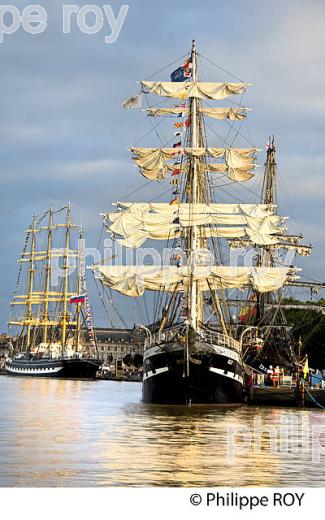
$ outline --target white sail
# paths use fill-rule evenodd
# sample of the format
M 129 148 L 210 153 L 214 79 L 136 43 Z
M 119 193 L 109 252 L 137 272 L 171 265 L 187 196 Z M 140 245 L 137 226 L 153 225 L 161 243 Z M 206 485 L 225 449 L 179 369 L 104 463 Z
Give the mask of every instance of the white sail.
M 226 172 L 231 180 L 238 181 L 244 181 L 249 180 L 253 176 L 252 172 L 256 166 L 256 153 L 259 149 L 253 148 L 248 149 L 242 148 L 180 148 L 130 148 L 134 155 L 134 160 L 139 167 L 142 175 L 151 180 L 162 180 L 172 168 L 166 161 L 172 160 L 177 161 L 180 155 L 186 155 L 190 157 L 199 157 L 206 156 L 217 159 L 222 159 L 226 162 L 222 164 L 202 164 L 201 170 L 216 172 Z M 183 172 L 186 169 L 182 168 Z
M 191 280 L 197 282 L 199 291 L 207 291 L 210 287 L 214 289 L 223 288 L 233 288 L 244 289 L 248 287 L 252 287 L 262 293 L 276 290 L 282 287 L 288 279 L 292 279 L 296 271 L 286 267 L 240 267 L 218 266 L 196 266 L 193 271 L 189 266 L 178 267 L 174 266 L 129 266 L 96 266 L 92 268 L 100 278 L 103 284 L 125 295 L 135 297 L 143 295 L 146 290 L 162 291 L 186 291 Z
M 230 168 L 226 163 L 209 163 L 203 162 L 198 165 L 198 169 L 200 173 L 206 172 L 219 173 L 223 173 L 227 174 L 228 178 L 236 182 L 244 182 L 249 180 L 254 177 L 254 171 L 257 166 L 253 161 L 251 165 L 243 168 Z M 163 168 L 153 169 L 145 169 L 140 167 L 140 173 L 147 179 L 155 181 L 160 181 L 166 178 L 167 174 L 174 171 L 177 168 L 181 173 L 188 172 L 188 163 L 184 162 L 176 166 L 173 164 L 164 163 Z
M 282 217 L 274 215 L 264 215 L 251 217 L 243 212 L 240 214 L 229 214 L 215 213 L 208 207 L 198 210 L 193 203 L 193 209 L 190 204 L 186 207 L 181 206 L 180 208 L 168 213 L 141 211 L 134 211 L 133 207 L 128 210 L 105 214 L 105 218 L 113 222 L 109 229 L 115 233 L 119 233 L 123 230 L 129 227 L 140 227 L 146 230 L 154 227 L 158 228 L 164 225 L 172 225 L 176 218 L 179 224 L 183 227 L 202 225 L 242 225 L 249 226 L 254 231 L 259 231 L 263 225 L 263 231 L 269 234 L 278 233 L 283 221 Z
M 245 107 L 241 108 L 231 108 L 209 107 L 200 107 L 199 111 L 204 115 L 211 118 L 218 119 L 241 120 L 246 119 L 246 112 L 251 109 Z
M 185 107 L 163 107 L 159 108 L 148 108 L 143 110 L 148 113 L 148 115 L 153 117 L 158 116 L 178 115 L 180 114 L 184 115 L 188 115 L 189 113 L 189 109 Z
M 169 240 L 184 236 L 184 232 L 178 225 L 173 225 L 171 226 L 159 226 L 155 229 L 148 230 L 134 229 L 127 231 L 127 235 L 121 235 L 125 237 L 119 240 L 120 244 L 126 247 L 133 248 L 141 247 L 145 241 L 149 239 L 156 240 Z M 247 233 L 245 228 L 235 227 L 226 227 L 208 228 L 202 227 L 200 230 L 200 236 L 203 238 L 236 238 L 245 237 Z M 269 235 L 259 235 L 256 232 L 256 239 L 260 241 L 263 245 L 272 243 L 272 237 Z
M 285 236 L 278 237 L 274 235 L 274 241 L 272 245 L 272 250 L 295 250 L 299 256 L 308 256 L 311 254 L 312 246 L 299 244 L 300 243 L 287 242 Z M 254 246 L 254 242 L 251 240 L 239 239 L 232 239 L 228 241 L 231 248 L 248 248 Z
M 127 247 L 140 247 L 147 239 L 160 240 L 172 239 L 184 235 L 184 228 L 196 226 L 201 226 L 200 231 L 201 236 L 205 238 L 217 237 L 222 238 L 236 238 L 249 237 L 259 244 L 265 245 L 274 243 L 275 241 L 271 234 L 283 232 L 283 218 L 275 215 L 268 215 L 259 208 L 250 208 L 251 217 L 242 210 L 241 214 L 237 213 L 223 214 L 219 212 L 213 212 L 213 205 L 195 204 L 180 204 L 178 208 L 168 205 L 168 211 L 162 206 L 156 211 L 149 211 L 145 205 L 139 204 L 123 211 L 104 214 L 105 222 L 110 221 L 108 228 L 113 234 L 122 237 L 121 244 Z M 206 228 L 207 225 L 216 227 Z
M 199 112 L 208 117 L 221 120 L 223 119 L 236 120 L 242 120 L 246 118 L 246 112 L 251 109 L 245 107 L 239 108 L 232 108 L 210 107 L 200 107 Z M 176 107 L 162 107 L 160 108 L 149 108 L 145 110 L 149 116 L 166 116 L 177 115 L 182 114 L 183 117 L 189 114 L 189 109 L 181 107 L 182 108 Z
M 128 210 L 131 212 L 139 212 L 150 211 L 162 214 L 172 214 L 176 215 L 180 211 L 196 213 L 217 214 L 244 214 L 253 217 L 264 217 L 273 214 L 276 207 L 276 205 L 272 204 L 222 203 L 199 203 L 193 204 L 184 202 L 173 205 L 166 203 L 152 203 L 148 202 L 140 203 L 121 201 L 117 201 L 116 206 L 122 210 Z
M 192 97 L 201 99 L 220 100 L 224 99 L 232 95 L 242 94 L 246 89 L 248 85 L 247 83 L 228 83 L 206 82 L 163 82 L 141 81 L 141 85 L 146 92 L 153 93 L 161 96 L 185 99 Z
M 134 160 L 142 175 L 151 180 L 163 180 L 169 172 L 173 172 L 172 180 L 183 173 L 181 199 L 194 202 L 150 203 L 117 202 L 117 211 L 104 214 L 104 222 L 111 235 L 123 245 L 132 248 L 140 247 L 146 240 L 168 240 L 176 238 L 186 238 L 178 243 L 186 252 L 186 265 L 150 266 L 99 266 L 95 268 L 103 284 L 126 295 L 141 296 L 145 290 L 170 291 L 189 291 L 189 296 L 187 300 L 189 322 L 195 329 L 199 324 L 199 307 L 205 305 L 199 292 L 218 289 L 243 289 L 252 288 L 261 293 L 277 290 L 295 275 L 295 270 L 288 267 L 232 267 L 221 265 L 204 265 L 195 255 L 203 249 L 208 252 L 211 243 L 205 239 L 222 238 L 238 244 L 248 243 L 259 246 L 276 246 L 282 243 L 286 232 L 285 218 L 274 214 L 276 205 L 270 204 L 219 204 L 202 202 L 210 197 L 209 193 L 200 193 L 201 185 L 209 184 L 209 178 L 203 173 L 225 174 L 234 182 L 247 181 L 255 175 L 257 148 L 221 148 L 207 147 L 201 126 L 201 115 L 217 119 L 244 120 L 249 108 L 237 106 L 238 108 L 201 106 L 200 100 L 221 100 L 230 96 L 244 93 L 249 84 L 243 82 L 233 83 L 199 82 L 196 75 L 195 48 L 191 63 L 193 81 L 170 82 L 142 81 L 142 92 L 189 101 L 186 105 L 170 107 L 157 107 L 145 109 L 149 116 L 186 116 L 189 129 L 181 146 L 154 148 L 131 148 Z M 189 172 L 191 183 L 185 183 L 184 177 Z M 203 176 L 205 182 L 199 183 Z
M 138 165 L 144 167 L 148 167 L 148 163 L 152 161 L 154 162 L 164 160 L 169 160 L 180 154 L 184 154 L 195 157 L 201 157 L 205 155 L 215 158 L 224 158 L 226 155 L 228 158 L 227 162 L 232 164 L 230 166 L 243 166 L 249 162 L 259 149 L 255 148 L 214 148 L 210 147 L 206 148 L 199 147 L 197 148 L 189 147 L 185 148 L 181 147 L 177 148 L 138 148 L 132 147 L 131 150 L 135 155 L 135 160 Z

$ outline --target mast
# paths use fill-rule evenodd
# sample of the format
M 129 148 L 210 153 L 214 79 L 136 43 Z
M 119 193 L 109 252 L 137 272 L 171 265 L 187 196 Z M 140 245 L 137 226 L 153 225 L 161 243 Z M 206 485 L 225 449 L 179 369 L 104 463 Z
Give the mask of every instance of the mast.
M 83 253 L 81 249 L 81 245 L 83 238 L 83 231 L 81 226 L 80 229 L 79 237 L 78 260 L 78 283 L 77 292 L 79 296 L 82 291 L 82 265 L 83 259 L 80 257 Z M 77 305 L 76 312 L 77 317 L 76 321 L 77 323 L 76 327 L 75 344 L 76 351 L 78 351 L 78 347 L 80 342 L 81 324 L 81 319 L 82 303 L 79 302 Z
M 63 341 L 65 341 L 67 326 L 75 326 L 77 323 L 75 319 L 72 320 L 67 310 L 68 297 L 75 295 L 69 292 L 69 258 L 77 256 L 78 252 L 70 249 L 70 235 L 71 229 L 78 228 L 70 221 L 70 207 L 69 205 L 66 223 L 54 223 L 54 212 L 52 206 L 39 220 L 34 214 L 32 223 L 27 231 L 25 246 L 18 262 L 22 264 L 27 263 L 27 287 L 23 294 L 17 294 L 21 276 L 21 267 L 18 276 L 16 289 L 12 303 L 12 309 L 16 306 L 24 306 L 25 312 L 18 319 L 12 314 L 8 325 L 22 327 L 26 334 L 21 334 L 22 346 L 29 350 L 34 346 L 36 340 L 46 344 L 49 342 L 49 331 L 51 327 L 60 327 Z M 62 259 L 61 264 L 63 271 L 63 280 L 57 290 L 51 287 L 52 258 Z M 66 229 L 65 238 L 65 246 L 61 249 L 53 249 L 54 239 L 54 230 Z M 46 244 L 44 250 L 37 250 L 36 233 L 46 232 Z M 36 262 L 42 262 L 41 270 L 44 275 L 42 287 L 37 288 L 35 274 L 38 270 Z M 59 308 L 57 312 L 51 314 L 51 304 L 58 304 Z M 39 227 L 39 223 L 48 215 L 48 222 L 46 226 Z M 35 306 L 39 306 L 40 312 L 35 313 Z M 65 206 L 58 211 L 67 210 Z
M 197 282 L 194 282 L 193 277 L 193 272 L 196 260 L 196 252 L 198 245 L 198 230 L 197 226 L 192 226 L 190 234 L 190 243 L 189 252 L 191 272 L 190 287 L 189 294 L 190 298 L 189 313 L 189 321 L 191 326 L 196 330 L 197 324 L 198 298 Z M 191 148 L 198 148 L 198 129 L 197 127 L 198 101 L 197 97 L 191 97 L 190 102 L 191 139 Z M 198 159 L 197 157 L 192 157 L 191 162 L 191 175 L 189 176 L 191 184 L 191 193 L 189 202 L 194 204 L 198 202 L 198 169 L 197 165 Z M 192 65 L 192 81 L 197 82 L 197 69 L 196 52 L 195 39 L 192 43 L 191 59 Z
M 34 213 L 33 217 L 31 231 L 31 247 L 30 251 L 29 272 L 29 283 L 27 301 L 27 323 L 26 346 L 26 350 L 29 351 L 30 349 L 31 333 L 31 329 L 32 311 L 32 305 L 33 291 L 35 268 L 35 255 L 36 233 L 36 216 Z
M 69 266 L 68 262 L 69 256 L 70 236 L 71 224 L 71 211 L 70 204 L 69 202 L 67 209 L 66 233 L 65 236 L 65 251 L 63 260 L 64 278 L 63 301 L 62 329 L 61 340 L 62 346 L 62 350 L 66 344 L 67 326 L 68 319 L 67 310 L 68 289 L 69 275 Z
M 49 310 L 49 294 L 51 274 L 51 259 L 52 237 L 53 215 L 53 210 L 51 206 L 49 210 L 48 235 L 47 240 L 46 263 L 46 269 L 45 293 L 44 298 L 45 298 L 44 307 L 44 322 L 43 339 L 43 343 L 47 343 L 48 332 Z
M 175 240 L 174 244 L 182 246 L 186 257 L 186 265 L 181 261 L 149 269 L 144 265 L 125 265 L 118 269 L 106 265 L 92 266 L 93 273 L 99 271 L 102 284 L 125 295 L 136 297 L 142 296 L 145 290 L 159 291 L 166 294 L 166 300 L 174 300 L 168 293 L 177 291 L 187 303 L 186 322 L 191 339 L 196 337 L 191 332 L 204 324 L 204 293 L 213 291 L 215 313 L 225 334 L 228 328 L 224 316 L 230 311 L 227 305 L 228 289 L 253 289 L 262 293 L 275 290 L 291 278 L 295 279 L 295 269 L 272 268 L 266 273 L 256 266 L 242 266 L 234 271 L 233 266 L 224 265 L 220 254 L 224 239 L 231 240 L 232 247 L 250 247 L 252 243 L 259 248 L 274 244 L 279 245 L 283 230 L 283 219 L 263 204 L 238 204 L 215 203 L 210 184 L 213 175 L 225 174 L 232 182 L 245 182 L 254 177 L 257 148 L 235 148 L 231 146 L 214 148 L 207 147 L 204 129 L 204 116 L 216 119 L 244 120 L 249 109 L 238 104 L 239 108 L 206 107 L 201 100 L 222 100 L 232 95 L 243 94 L 249 84 L 242 82 L 202 82 L 198 81 L 196 45 L 193 40 L 191 52 L 184 64 L 171 74 L 171 81 L 141 81 L 141 95 L 154 94 L 163 97 L 180 99 L 184 103 L 171 107 L 146 109 L 150 116 L 188 116 L 186 120 L 176 124 L 176 128 L 187 128 L 185 142 L 157 148 L 130 147 L 133 157 L 141 175 L 148 179 L 159 181 L 166 178 L 172 171 L 170 184 L 181 185 L 181 196 L 167 203 L 118 202 L 116 211 L 104 213 L 104 223 L 114 239 L 127 248 L 139 248 L 147 240 Z M 125 108 L 138 106 L 140 93 L 122 103 Z M 214 263 L 206 270 L 209 255 L 204 255 L 213 245 Z M 160 323 L 160 331 L 166 326 L 168 314 L 164 311 Z M 157 304 L 157 315 L 160 314 L 162 299 Z M 163 215 L 165 227 L 161 225 L 159 214 Z M 191 74 L 185 74 L 184 69 L 192 68 Z M 180 314 L 172 312 L 176 322 Z M 232 335 L 230 319 L 228 335 Z M 170 283 L 165 279 L 171 275 Z
M 263 204 L 277 204 L 277 198 L 276 175 L 276 167 L 275 152 L 276 152 L 274 139 L 274 135 L 273 135 L 271 144 L 269 141 L 267 152 L 267 158 L 265 166 L 266 170 L 266 174 L 263 183 Z
M 86 280 L 85 262 L 84 245 L 83 231 L 82 226 L 80 232 L 79 249 L 79 256 L 78 254 L 79 262 L 79 267 L 78 290 L 78 294 L 83 294 L 85 298 L 85 303 L 86 324 L 88 335 L 88 339 L 90 347 L 98 352 L 92 316 L 91 307 L 89 301 Z M 77 329 L 79 329 L 79 335 L 78 337 L 80 341 L 81 327 L 81 303 L 80 306 L 80 311 L 78 316 L 77 325 Z
M 269 139 L 263 184 L 262 199 L 262 203 L 272 205 L 277 205 L 276 152 L 274 136 Z M 284 341 L 286 341 L 286 350 L 293 359 L 294 354 L 290 346 L 290 333 L 287 329 L 287 322 L 284 310 L 282 306 L 278 306 L 272 319 L 272 326 L 281 328 L 282 332 L 277 337 L 277 343 L 275 349 L 276 357 L 280 353 Z M 267 310 L 271 308 L 273 304 L 278 304 L 280 300 L 280 295 L 274 291 L 263 294 L 257 293 L 256 311 L 256 323 L 258 324 L 262 322 L 266 316 Z M 270 268 L 277 266 L 277 259 L 276 255 L 277 249 L 271 246 L 264 246 L 260 248 L 258 266 Z M 274 348 L 271 343 L 269 348 Z
M 190 312 L 189 321 L 192 327 L 196 329 L 199 322 L 204 320 L 204 298 L 202 298 L 197 286 L 197 282 L 193 282 L 193 277 L 190 281 L 190 289 L 189 293 L 190 299 L 190 304 L 189 308 Z M 191 148 L 197 148 L 202 146 L 202 138 L 199 113 L 200 105 L 199 98 L 193 96 L 190 100 L 191 142 L 190 143 Z M 207 201 L 202 195 L 203 191 L 202 180 L 199 176 L 199 165 L 200 161 L 198 157 L 194 156 L 191 161 L 191 166 L 192 170 L 189 175 L 191 192 L 191 197 L 189 202 L 194 204 Z M 197 261 L 197 249 L 202 248 L 202 240 L 198 226 L 192 226 L 190 237 L 190 263 L 192 273 Z M 218 292 L 211 289 L 209 284 L 210 291 L 214 305 L 215 310 L 219 318 L 223 332 L 228 336 L 229 332 L 225 323 Z M 197 66 L 197 54 L 195 40 L 193 40 L 191 53 L 192 71 L 192 82 L 198 81 Z
M 267 158 L 266 158 L 261 201 L 263 204 L 276 205 L 277 203 L 276 174 L 275 145 L 273 135 L 271 143 L 271 138 L 269 138 L 269 142 L 267 146 Z M 271 303 L 272 297 L 271 293 L 261 294 L 257 292 L 256 295 L 256 322 L 259 323 L 263 316 L 265 308 L 265 304 Z M 272 247 L 268 246 L 260 247 L 258 258 L 258 266 L 273 267 L 274 263 L 272 252 Z

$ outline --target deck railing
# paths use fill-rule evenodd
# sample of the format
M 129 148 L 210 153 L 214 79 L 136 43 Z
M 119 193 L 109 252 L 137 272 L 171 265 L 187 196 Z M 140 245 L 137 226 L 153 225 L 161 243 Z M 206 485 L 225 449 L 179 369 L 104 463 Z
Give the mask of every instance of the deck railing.
M 229 348 L 235 350 L 239 352 L 241 350 L 239 341 L 236 340 L 219 332 L 214 331 L 203 330 L 197 333 L 197 340 L 212 344 Z M 159 332 L 151 335 L 151 337 L 146 339 L 144 344 L 145 350 L 149 348 L 154 344 L 158 345 L 164 343 L 181 342 L 184 338 L 184 329 L 176 328 L 177 329 Z

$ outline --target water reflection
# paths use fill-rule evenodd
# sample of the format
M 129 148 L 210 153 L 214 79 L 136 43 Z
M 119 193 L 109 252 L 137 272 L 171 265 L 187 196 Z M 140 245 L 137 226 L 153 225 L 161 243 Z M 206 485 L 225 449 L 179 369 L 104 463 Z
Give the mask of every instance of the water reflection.
M 304 440 L 301 435 L 304 417 L 311 424 L 324 424 L 325 415 L 321 411 L 266 408 L 196 406 L 188 407 L 150 405 L 141 403 L 141 384 L 126 383 L 46 380 L 0 377 L 0 408 L 1 420 L 0 443 L 0 486 L 110 486 L 114 485 L 141 486 L 253 486 L 324 485 L 325 479 L 321 463 L 312 463 L 311 454 L 302 450 Z M 284 420 L 298 417 L 299 423 L 288 435 L 286 452 L 271 453 L 268 427 L 276 427 L 279 431 Z M 227 457 L 227 430 L 237 428 L 253 432 L 258 418 L 262 427 L 258 449 L 253 437 L 249 447 L 244 435 L 239 434 L 234 438 L 237 449 L 232 460 Z

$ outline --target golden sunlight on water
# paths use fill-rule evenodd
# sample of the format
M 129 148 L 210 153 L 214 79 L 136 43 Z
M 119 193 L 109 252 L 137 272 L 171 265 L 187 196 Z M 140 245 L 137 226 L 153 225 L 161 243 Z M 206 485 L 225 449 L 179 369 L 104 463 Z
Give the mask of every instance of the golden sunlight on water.
M 266 408 L 194 406 L 190 407 L 158 406 L 141 403 L 141 384 L 101 381 L 96 382 L 4 377 L 0 377 L 0 486 L 230 486 L 323 486 L 325 482 L 324 466 L 325 454 L 325 433 L 321 437 L 319 430 L 325 431 L 325 416 L 322 411 Z

